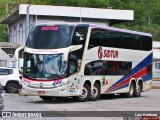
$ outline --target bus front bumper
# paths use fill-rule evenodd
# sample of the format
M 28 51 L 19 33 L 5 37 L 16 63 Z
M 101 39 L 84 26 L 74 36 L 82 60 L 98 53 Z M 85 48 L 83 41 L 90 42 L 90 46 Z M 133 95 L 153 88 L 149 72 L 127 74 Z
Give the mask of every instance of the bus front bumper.
M 61 97 L 59 96 L 63 97 L 67 96 L 65 97 L 69 96 L 67 90 L 68 92 L 67 87 L 67 85 L 62 86 L 55 88 L 51 89 L 37 88 L 32 88 L 28 86 L 24 85 L 22 85 L 22 90 L 21 95 L 32 96 L 50 96 Z

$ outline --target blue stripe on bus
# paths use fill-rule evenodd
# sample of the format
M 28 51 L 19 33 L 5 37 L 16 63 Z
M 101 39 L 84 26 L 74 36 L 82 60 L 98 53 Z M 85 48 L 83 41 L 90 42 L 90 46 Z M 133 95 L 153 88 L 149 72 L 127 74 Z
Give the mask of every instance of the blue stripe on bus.
M 144 83 L 145 82 L 149 80 L 152 80 L 152 75 L 147 75 L 142 77 Z
M 146 75 L 142 77 L 143 81 L 144 82 L 148 81 L 152 79 L 152 76 L 150 75 Z M 129 86 L 129 83 L 125 84 L 111 91 L 109 92 L 111 92 L 124 88 Z

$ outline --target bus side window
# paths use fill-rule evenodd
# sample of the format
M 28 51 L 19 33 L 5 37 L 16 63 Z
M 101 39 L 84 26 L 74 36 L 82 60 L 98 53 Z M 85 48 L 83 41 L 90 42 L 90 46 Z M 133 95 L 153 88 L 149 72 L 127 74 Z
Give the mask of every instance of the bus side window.
M 73 33 L 73 36 L 71 45 L 84 45 L 85 43 L 87 34 L 88 28 L 87 26 L 76 26 L 76 27 Z
M 88 49 L 92 49 L 91 48 L 95 47 L 95 39 L 93 38 L 91 38 L 89 42 Z
M 83 48 L 79 49 L 75 51 L 70 52 L 69 55 L 69 62 L 70 74 L 72 74 L 79 71 L 81 66 L 81 63 L 78 67 L 78 62 L 81 62 L 83 53 Z
M 76 61 L 70 61 L 69 64 L 69 71 L 70 69 L 69 73 L 70 75 L 76 73 L 77 72 L 76 65 Z

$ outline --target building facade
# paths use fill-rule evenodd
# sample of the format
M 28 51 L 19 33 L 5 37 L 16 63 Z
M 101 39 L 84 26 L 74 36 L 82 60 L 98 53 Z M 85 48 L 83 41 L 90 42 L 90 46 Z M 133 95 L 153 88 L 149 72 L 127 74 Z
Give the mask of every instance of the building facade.
M 154 79 L 157 80 L 155 79 L 160 80 L 160 42 L 154 41 L 153 44 L 153 79 Z
M 77 7 L 57 6 L 37 5 L 33 5 L 21 4 L 20 6 L 19 4 L 19 9 L 17 10 L 12 14 L 0 22 L 0 24 L 8 24 L 8 29 L 9 27 L 8 33 L 9 37 L 8 38 L 8 42 L 14 43 L 20 45 L 25 45 L 27 33 L 26 31 L 32 29 L 33 26 L 37 24 L 45 23 L 50 22 L 82 22 L 96 24 L 111 26 L 111 25 L 126 21 L 133 20 L 134 16 L 134 14 L 133 10 L 121 10 L 109 9 L 91 8 Z

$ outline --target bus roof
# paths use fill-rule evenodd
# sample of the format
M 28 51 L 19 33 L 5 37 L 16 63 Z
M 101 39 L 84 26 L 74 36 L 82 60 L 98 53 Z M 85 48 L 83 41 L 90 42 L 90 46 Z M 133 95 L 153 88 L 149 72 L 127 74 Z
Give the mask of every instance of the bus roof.
M 81 22 L 83 23 L 79 22 L 77 23 L 63 22 L 49 22 L 51 23 L 47 23 L 37 24 L 40 25 L 51 25 L 60 24 L 71 25 L 75 26 L 80 25 L 84 25 L 89 26 L 93 28 L 97 28 L 101 29 L 110 30 L 121 32 L 133 34 L 138 35 L 147 36 L 151 37 L 153 36 L 149 33 L 140 32 L 131 30 L 124 29 L 111 27 L 107 26 L 94 24 L 85 23 Z
M 94 24 L 90 25 L 90 27 L 103 29 L 116 31 L 121 32 L 133 34 L 135 34 L 139 35 L 152 37 L 153 36 L 149 33 L 140 32 L 131 30 L 124 29 L 111 27 L 107 26 L 93 25 Z

